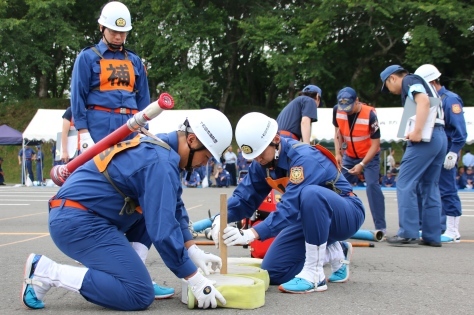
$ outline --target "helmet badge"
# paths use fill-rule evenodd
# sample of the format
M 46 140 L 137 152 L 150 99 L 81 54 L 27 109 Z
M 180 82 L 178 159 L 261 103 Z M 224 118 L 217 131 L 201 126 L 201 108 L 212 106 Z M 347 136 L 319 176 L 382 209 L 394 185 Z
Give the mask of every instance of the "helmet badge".
M 245 145 L 245 144 L 241 146 L 241 149 L 243 153 L 247 154 L 251 154 L 253 151 L 253 150 L 249 145 Z
M 123 27 L 126 25 L 126 20 L 123 18 L 118 18 L 115 22 L 116 26 Z

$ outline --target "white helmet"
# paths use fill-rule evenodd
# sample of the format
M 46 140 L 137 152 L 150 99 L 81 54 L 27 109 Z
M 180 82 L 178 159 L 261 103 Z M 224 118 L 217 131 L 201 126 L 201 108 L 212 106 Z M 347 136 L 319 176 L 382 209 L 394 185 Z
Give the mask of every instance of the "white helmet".
M 225 150 L 230 146 L 232 139 L 232 127 L 227 117 L 221 112 L 215 109 L 203 109 L 198 113 L 187 119 L 187 120 L 191 129 L 187 131 L 194 133 L 199 140 L 210 152 L 218 161 Z
M 237 124 L 235 132 L 237 143 L 241 150 L 244 158 L 249 159 L 253 159 L 260 155 L 268 146 L 272 141 L 277 133 L 278 129 L 278 124 L 275 120 L 261 113 L 255 112 L 251 112 L 242 117 Z
M 414 74 L 418 75 L 425 79 L 425 81 L 429 82 L 433 81 L 437 79 L 441 76 L 441 74 L 437 68 L 433 65 L 429 64 L 424 64 L 417 69 Z
M 121 32 L 126 32 L 132 30 L 131 17 L 130 13 L 128 9 L 122 2 L 113 1 L 106 4 L 103 8 L 100 16 L 98 20 L 98 23 L 105 27 L 109 28 L 109 29 Z

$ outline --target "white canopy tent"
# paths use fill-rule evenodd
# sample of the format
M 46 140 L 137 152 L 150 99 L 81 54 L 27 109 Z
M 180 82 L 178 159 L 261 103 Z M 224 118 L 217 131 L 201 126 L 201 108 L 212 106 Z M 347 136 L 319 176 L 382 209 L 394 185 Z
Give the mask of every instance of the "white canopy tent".
M 62 117 L 64 110 L 39 109 L 23 133 L 24 140 L 33 141 L 33 140 L 44 141 L 56 140 L 57 133 L 61 132 L 62 124 Z M 399 142 L 403 139 L 397 138 L 397 134 L 403 109 L 400 106 L 395 108 L 376 108 L 381 131 L 382 142 Z M 187 117 L 192 115 L 195 110 L 169 110 L 164 112 L 149 123 L 149 129 L 153 134 L 170 132 L 177 129 L 184 121 Z M 332 108 L 320 108 L 318 111 L 318 121 L 312 124 L 312 139 L 316 139 L 320 141 L 331 142 L 334 140 L 334 127 L 332 123 Z M 474 143 L 474 107 L 464 107 L 464 113 L 468 134 L 467 143 L 470 144 Z

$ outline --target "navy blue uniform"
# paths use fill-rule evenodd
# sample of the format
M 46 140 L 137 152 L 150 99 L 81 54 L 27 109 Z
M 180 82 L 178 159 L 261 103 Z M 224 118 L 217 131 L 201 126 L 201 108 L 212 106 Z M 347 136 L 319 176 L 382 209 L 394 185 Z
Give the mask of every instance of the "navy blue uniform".
M 276 236 L 262 263 L 262 268 L 269 271 L 271 284 L 280 284 L 289 281 L 302 270 L 305 259 L 305 242 L 317 245 L 323 244 L 327 242 L 328 246 L 335 242 L 350 238 L 360 227 L 363 223 L 365 218 L 365 211 L 361 200 L 352 194 L 352 187 L 344 177 L 340 175 L 334 163 L 318 150 L 310 146 L 291 139 L 281 138 L 281 148 L 275 169 L 269 171 L 269 175 L 273 180 L 285 177 L 290 177 L 288 184 L 281 200 L 277 205 L 277 209 L 259 224 L 253 227 L 259 236 L 263 240 Z M 233 222 L 252 215 L 272 189 L 266 180 L 268 170 L 255 161 L 250 165 L 249 172 L 238 186 L 228 201 L 228 221 Z M 326 183 L 333 180 L 340 193 L 326 187 Z
M 44 162 L 44 154 L 41 149 L 38 149 L 38 151 L 36 155 L 36 176 L 40 184 L 42 183 L 44 178 L 43 174 Z
M 23 152 L 23 149 L 20 149 L 18 156 L 23 158 L 23 153 L 24 151 L 25 167 L 28 173 L 29 177 L 32 183 L 34 180 L 34 176 L 32 166 L 32 160 L 35 154 L 36 154 L 34 150 L 28 147 L 26 147 Z M 24 180 L 25 180 L 23 173 L 22 174 L 22 184 L 25 184 Z
M 309 96 L 301 95 L 294 99 L 287 105 L 283 109 L 278 116 L 276 120 L 277 120 L 279 130 L 283 130 L 291 133 L 298 139 L 302 139 L 301 123 L 301 119 L 305 116 L 310 118 L 312 123 L 317 121 L 317 108 L 315 100 Z M 281 136 L 286 137 L 292 137 L 281 133 Z

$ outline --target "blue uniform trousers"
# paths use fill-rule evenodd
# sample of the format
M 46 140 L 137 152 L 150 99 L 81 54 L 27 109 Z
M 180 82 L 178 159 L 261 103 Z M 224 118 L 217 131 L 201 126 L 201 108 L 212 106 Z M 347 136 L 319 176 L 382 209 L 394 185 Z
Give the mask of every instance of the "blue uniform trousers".
M 446 216 L 451 216 L 456 217 L 462 215 L 462 211 L 461 202 L 458 193 L 458 189 L 456 183 L 456 174 L 457 168 L 455 167 L 450 170 L 448 170 L 443 167 L 441 170 L 441 173 L 439 183 L 439 187 L 441 196 L 442 206 L 442 216 L 441 218 L 442 230 L 446 230 Z
M 131 246 L 126 236 L 107 220 L 90 212 L 68 207 L 59 207 L 51 210 L 49 217 L 49 228 L 51 236 L 57 247 L 68 256 L 80 262 L 89 269 L 85 276 L 82 286 L 79 292 L 88 301 L 107 308 L 129 311 L 146 309 L 154 300 L 154 291 L 151 278 L 145 266 L 139 256 Z M 140 222 L 136 227 L 143 228 Z
M 100 110 L 88 109 L 87 112 L 87 119 L 88 129 L 91 136 L 95 143 L 99 142 L 101 140 L 114 131 L 126 123 L 133 115 L 129 114 L 125 114 L 111 113 L 104 111 Z M 137 133 L 133 133 L 133 134 L 121 140 L 121 141 L 133 138 Z
M 365 218 L 365 212 L 362 202 L 357 197 L 343 197 L 322 186 L 311 185 L 303 188 L 301 192 L 300 203 L 300 215 L 297 222 L 288 226 L 279 233 L 269 248 L 262 262 L 262 269 L 268 270 L 270 277 L 270 283 L 276 285 L 284 283 L 292 279 L 302 270 L 305 259 L 305 242 L 315 245 L 320 245 L 325 243 L 329 245 L 337 241 L 345 240 L 354 235 L 363 223 Z
M 42 161 L 37 161 L 36 166 L 36 176 L 39 182 L 42 182 L 44 178 L 43 170 L 43 166 L 44 166 Z
M 439 180 L 442 166 L 446 152 L 447 140 L 443 127 L 435 126 L 431 141 L 418 143 L 408 142 L 405 152 L 402 159 L 396 187 L 397 195 L 399 218 L 399 227 L 398 235 L 407 238 L 418 238 L 420 225 L 419 220 L 419 211 L 418 198 L 420 198 L 420 209 L 422 209 L 422 220 L 423 240 L 430 242 L 440 242 L 441 228 L 440 220 L 441 212 L 441 200 L 439 186 Z
M 377 153 L 374 157 L 364 168 L 364 176 L 366 184 L 366 192 L 374 224 L 376 230 L 385 230 L 386 228 L 384 196 L 382 192 L 379 180 L 380 172 L 380 159 L 379 157 L 380 153 Z M 363 160 L 363 158 L 352 158 L 344 154 L 342 163 L 344 167 L 350 169 L 352 168 Z M 350 174 L 344 169 L 341 170 L 350 183 L 355 183 L 355 176 Z
M 25 166 L 27 170 L 28 174 L 29 177 L 32 182 L 34 181 L 34 175 L 32 167 L 32 160 L 30 159 L 26 159 L 25 162 Z M 21 181 L 24 182 L 24 179 Z

